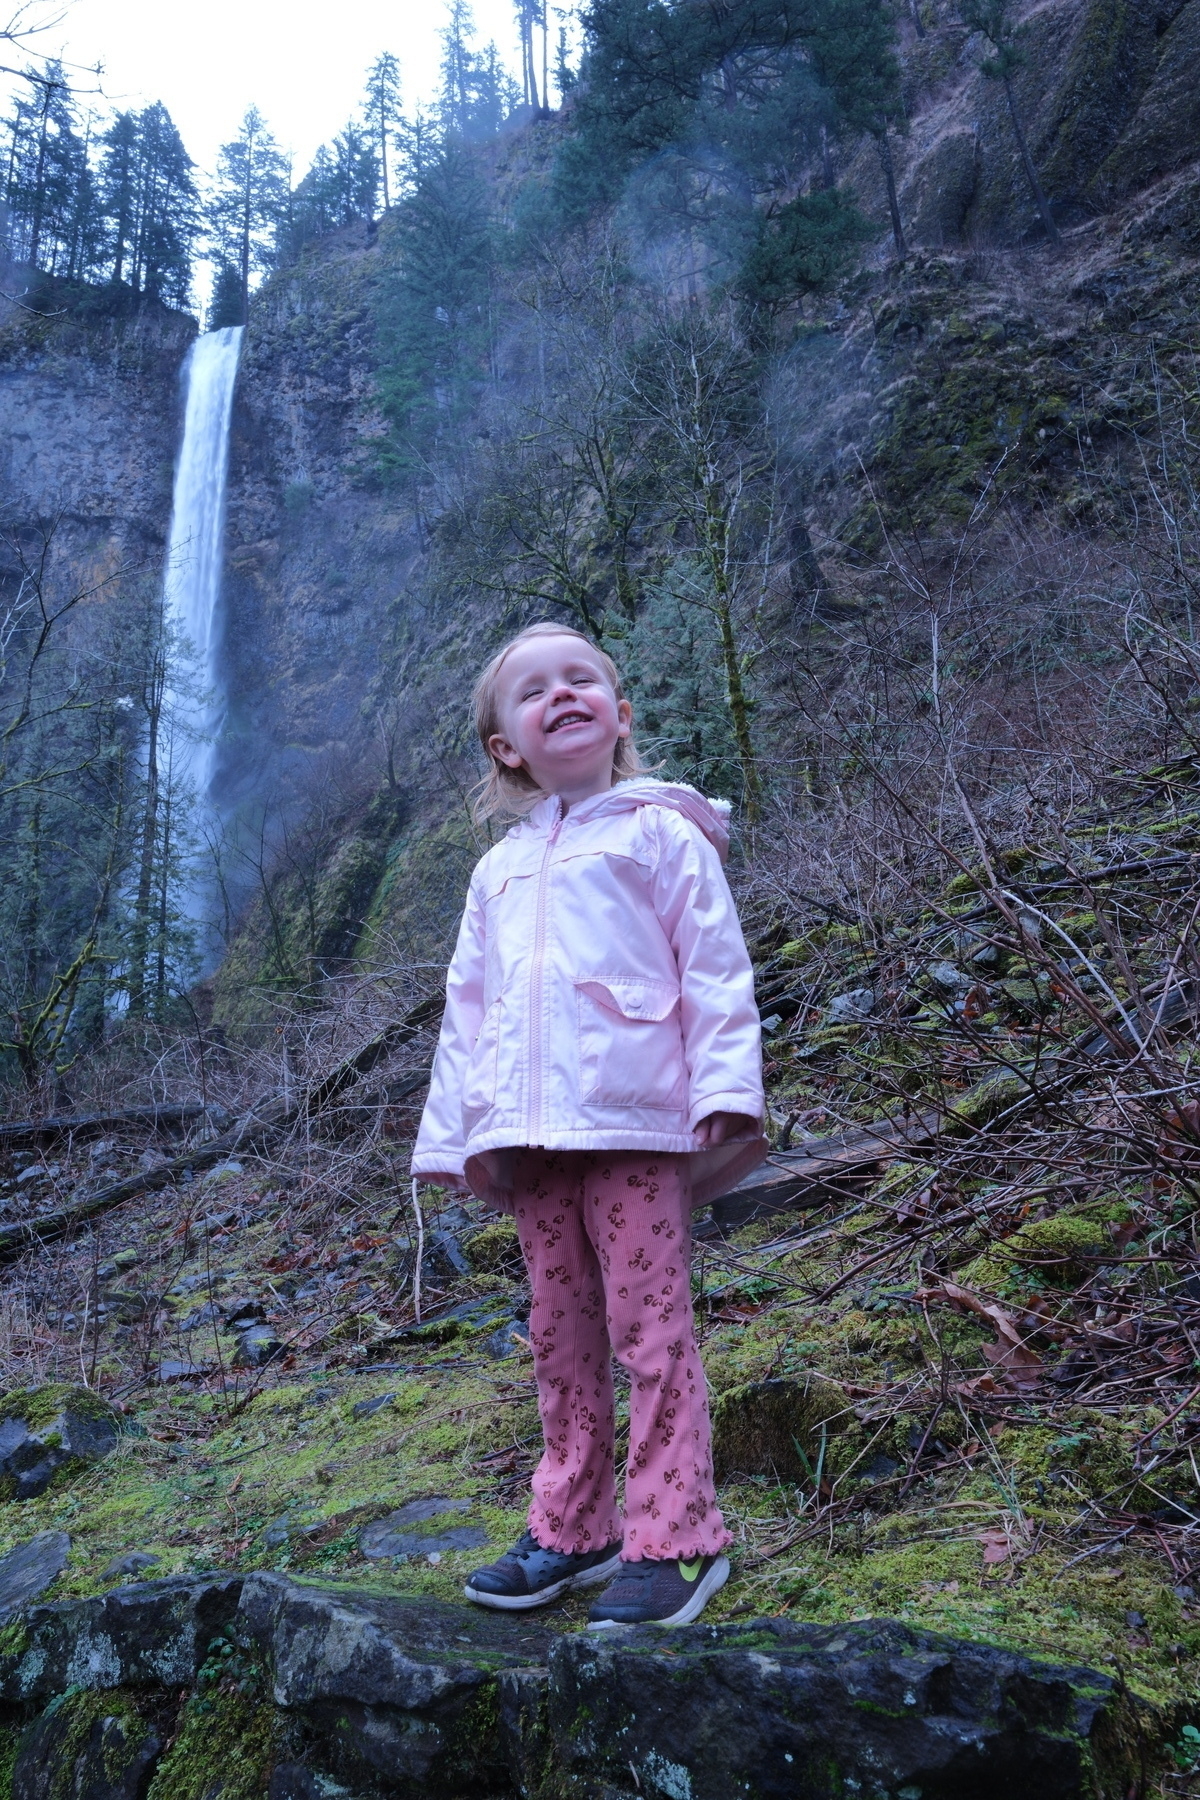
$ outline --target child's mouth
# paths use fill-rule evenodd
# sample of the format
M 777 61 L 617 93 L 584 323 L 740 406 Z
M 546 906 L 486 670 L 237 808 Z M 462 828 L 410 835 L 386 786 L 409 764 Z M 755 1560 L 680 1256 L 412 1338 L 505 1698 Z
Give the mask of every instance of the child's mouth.
M 592 716 L 579 712 L 570 712 L 559 717 L 547 728 L 546 735 L 550 735 L 565 726 L 577 724 L 587 724 L 592 722 Z

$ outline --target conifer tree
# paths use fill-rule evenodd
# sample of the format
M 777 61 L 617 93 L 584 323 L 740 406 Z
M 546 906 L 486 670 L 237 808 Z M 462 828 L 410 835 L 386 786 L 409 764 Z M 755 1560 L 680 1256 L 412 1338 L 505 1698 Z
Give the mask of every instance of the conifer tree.
M 209 211 L 210 226 L 221 259 L 238 270 L 241 290 L 241 323 L 248 319 L 251 275 L 272 265 L 275 231 L 286 202 L 288 190 L 286 162 L 258 109 L 251 106 L 245 114 L 237 137 L 221 147 L 216 185 Z
M 390 151 L 397 131 L 402 123 L 400 100 L 399 62 L 394 54 L 385 51 L 376 59 L 368 73 L 364 105 L 364 119 L 373 142 L 382 188 L 382 204 L 384 212 L 388 211 L 392 203 Z
M 1060 235 L 1031 155 L 1020 115 L 1012 78 L 1025 59 L 1021 44 L 1022 29 L 1013 16 L 1010 0 L 962 0 L 961 15 L 969 29 L 980 34 L 991 47 L 991 54 L 981 61 L 980 68 L 986 78 L 999 81 L 1004 89 L 1013 133 L 1027 182 L 1047 237 L 1054 243 L 1061 242 Z
M 834 98 L 842 124 L 850 130 L 868 132 L 874 139 L 884 177 L 896 253 L 901 259 L 908 255 L 898 201 L 889 131 L 903 121 L 903 105 L 895 36 L 895 22 L 886 0 L 819 0 L 815 30 L 809 45 L 815 70 Z

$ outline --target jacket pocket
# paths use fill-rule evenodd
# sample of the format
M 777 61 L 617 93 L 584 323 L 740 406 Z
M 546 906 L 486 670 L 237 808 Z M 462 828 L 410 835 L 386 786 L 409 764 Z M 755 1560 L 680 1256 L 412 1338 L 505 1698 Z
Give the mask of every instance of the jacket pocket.
M 592 977 L 576 979 L 579 1031 L 581 1099 L 600 1105 L 679 1109 L 683 1105 L 686 1091 L 678 990 L 667 983 L 638 977 Z
M 465 1116 L 477 1115 L 491 1108 L 496 1102 L 501 1003 L 498 999 L 484 1014 L 479 1033 L 467 1067 L 462 1090 L 462 1109 Z

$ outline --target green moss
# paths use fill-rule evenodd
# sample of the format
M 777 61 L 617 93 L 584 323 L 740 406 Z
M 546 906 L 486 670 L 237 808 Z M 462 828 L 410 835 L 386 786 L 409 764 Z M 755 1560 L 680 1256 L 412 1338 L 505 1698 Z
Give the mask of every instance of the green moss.
M 224 1688 L 208 1696 L 191 1698 L 185 1703 L 176 1739 L 158 1767 L 147 1791 L 146 1800 L 264 1800 L 280 1724 L 273 1706 Z
M 1097 1258 L 1112 1247 L 1112 1240 L 1103 1223 L 1090 1214 L 1062 1213 L 1047 1219 L 1028 1222 L 967 1266 L 962 1275 L 965 1284 L 990 1292 L 1006 1292 L 1023 1277 L 1034 1275 L 1039 1282 L 1074 1285 L 1095 1268 Z
M 14 1770 L 20 1742 L 20 1732 L 15 1724 L 7 1723 L 0 1726 L 0 1800 L 12 1800 Z
M 77 1764 L 88 1748 L 98 1723 L 116 1720 L 118 1729 L 105 1725 L 102 1738 L 103 1752 L 102 1778 L 116 1787 L 148 1734 L 148 1725 L 137 1699 L 119 1690 L 84 1692 L 73 1690 L 55 1698 L 20 1738 L 13 1754 L 13 1761 L 34 1734 L 43 1749 L 52 1748 L 52 1765 L 45 1800 L 71 1800 L 76 1788 Z
M 51 1383 L 37 1388 L 12 1390 L 0 1398 L 0 1419 L 23 1419 L 33 1432 L 42 1429 L 62 1414 L 68 1406 L 71 1412 L 82 1418 L 106 1422 L 119 1422 L 119 1417 L 102 1397 L 88 1389 L 63 1383 Z

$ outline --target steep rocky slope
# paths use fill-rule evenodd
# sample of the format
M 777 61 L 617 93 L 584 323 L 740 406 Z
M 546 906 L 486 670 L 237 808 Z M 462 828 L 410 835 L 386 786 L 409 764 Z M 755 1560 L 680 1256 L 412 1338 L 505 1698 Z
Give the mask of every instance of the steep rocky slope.
M 37 297 L 38 313 L 8 299 L 0 302 L 0 487 L 6 525 L 54 527 L 53 579 L 63 590 L 119 568 L 160 579 L 170 514 L 173 466 L 182 422 L 181 365 L 197 328 L 192 318 L 149 303 L 138 310 L 115 307 L 104 297 L 46 284 Z

